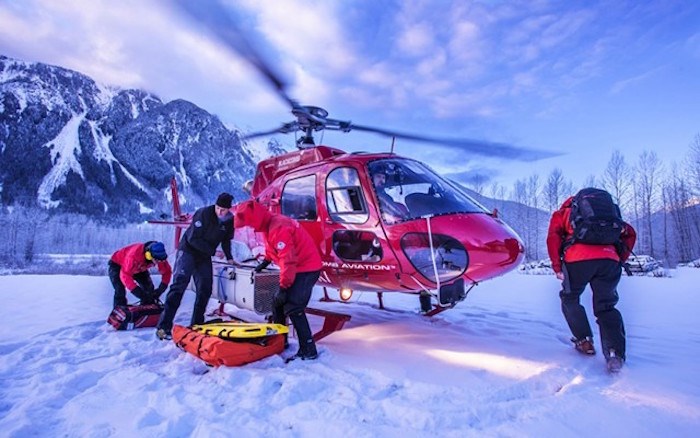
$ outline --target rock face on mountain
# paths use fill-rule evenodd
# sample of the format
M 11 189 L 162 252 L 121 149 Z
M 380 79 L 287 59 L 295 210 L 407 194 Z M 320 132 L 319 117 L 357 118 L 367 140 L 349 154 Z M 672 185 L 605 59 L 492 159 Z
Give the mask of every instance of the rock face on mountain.
M 36 204 L 50 210 L 76 212 L 107 220 L 127 221 L 140 220 L 169 210 L 170 180 L 175 177 L 180 188 L 184 210 L 190 210 L 212 202 L 221 191 L 230 191 L 238 200 L 245 196 L 241 190 L 243 182 L 253 177 L 255 165 L 248 151 L 242 147 L 238 132 L 227 129 L 218 118 L 189 102 L 180 100 L 164 103 L 156 96 L 140 90 L 121 90 L 100 85 L 85 75 L 63 68 L 37 63 L 28 63 L 0 56 L 0 204 Z

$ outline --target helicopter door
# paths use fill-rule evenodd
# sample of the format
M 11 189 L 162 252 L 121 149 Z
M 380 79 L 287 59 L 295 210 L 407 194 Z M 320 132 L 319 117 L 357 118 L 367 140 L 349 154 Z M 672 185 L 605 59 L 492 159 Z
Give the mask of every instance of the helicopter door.
M 358 171 L 353 167 L 346 166 L 333 168 L 327 175 L 325 197 L 328 217 L 323 222 L 325 247 L 323 257 L 324 261 L 337 268 L 336 273 L 347 283 L 359 284 L 368 282 L 367 271 L 393 273 L 398 272 L 398 265 L 392 252 L 387 244 L 386 237 L 378 219 L 372 213 L 362 188 Z M 392 281 L 396 277 L 388 274 L 387 278 Z
M 320 224 L 318 220 L 318 211 L 316 193 L 316 174 L 311 174 L 286 181 L 282 190 L 280 201 L 280 212 L 284 215 L 294 219 L 298 221 L 302 227 L 308 231 L 314 241 L 321 241 L 322 235 Z

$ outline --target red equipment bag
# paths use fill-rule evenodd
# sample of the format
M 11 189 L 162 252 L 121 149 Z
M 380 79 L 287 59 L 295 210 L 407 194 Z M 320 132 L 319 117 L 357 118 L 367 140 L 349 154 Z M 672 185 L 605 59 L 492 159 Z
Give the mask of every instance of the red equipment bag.
M 238 366 L 257 361 L 275 354 L 283 353 L 284 347 L 284 335 L 278 334 L 255 338 L 225 339 L 205 334 L 180 325 L 174 325 L 172 330 L 173 340 L 178 347 L 199 358 L 209 365 L 214 366 Z
M 147 305 L 136 305 L 116 306 L 108 317 L 107 322 L 113 326 L 117 330 L 130 330 L 143 327 L 155 327 L 164 308 L 161 304 L 151 304 Z

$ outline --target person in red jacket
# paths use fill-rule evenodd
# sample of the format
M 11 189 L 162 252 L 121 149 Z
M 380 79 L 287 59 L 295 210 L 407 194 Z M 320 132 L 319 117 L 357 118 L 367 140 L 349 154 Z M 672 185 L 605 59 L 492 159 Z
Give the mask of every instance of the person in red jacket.
M 140 300 L 142 304 L 150 304 L 155 303 L 166 289 L 170 281 L 172 273 L 171 267 L 167 260 L 167 254 L 163 242 L 149 241 L 144 243 L 134 243 L 118 250 L 112 255 L 108 264 L 110 280 L 114 288 L 114 306 L 127 305 L 126 294 L 127 289 Z M 155 288 L 148 269 L 156 265 L 161 275 L 161 281 L 159 287 Z
M 237 205 L 234 222 L 236 227 L 249 226 L 264 235 L 266 258 L 256 269 L 258 272 L 272 262 L 280 267 L 280 289 L 273 302 L 273 322 L 283 324 L 286 316 L 290 319 L 296 330 L 299 341 L 299 350 L 295 356 L 305 360 L 317 359 L 318 354 L 305 311 L 310 299 L 313 287 L 320 276 L 322 265 L 319 252 L 310 235 L 295 220 L 279 214 L 272 214 L 264 206 L 253 200 L 248 200 Z
M 573 230 L 570 218 L 573 197 L 569 197 L 552 215 L 547 236 L 547 247 L 552 266 L 557 278 L 562 281 L 562 289 L 560 293 L 562 311 L 573 336 L 572 341 L 579 352 L 590 355 L 595 354 L 591 328 L 584 308 L 579 301 L 586 285 L 590 284 L 593 297 L 593 309 L 599 329 L 603 353 L 611 371 L 619 370 L 626 358 L 625 329 L 621 313 L 615 307 L 619 299 L 617 287 L 621 277 L 622 266 L 629 256 L 636 242 L 636 233 L 632 226 L 625 223 L 620 238 L 621 245 L 598 245 L 570 242 Z

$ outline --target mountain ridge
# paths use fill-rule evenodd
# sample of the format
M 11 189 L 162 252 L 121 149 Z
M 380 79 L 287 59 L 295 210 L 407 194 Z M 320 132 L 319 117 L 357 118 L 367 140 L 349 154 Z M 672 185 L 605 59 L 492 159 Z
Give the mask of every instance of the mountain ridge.
M 253 177 L 256 165 L 251 154 L 241 142 L 239 131 L 227 129 L 218 118 L 192 103 L 181 99 L 164 102 L 157 96 L 142 90 L 100 85 L 84 74 L 60 67 L 17 60 L 0 55 L 0 203 L 5 204 L 37 205 L 50 211 L 79 213 L 102 219 L 122 221 L 141 221 L 154 211 L 168 211 L 170 181 L 174 176 L 181 190 L 183 207 L 195 208 L 210 202 L 222 191 L 231 192 L 238 199 L 243 199 L 242 183 Z M 276 154 L 278 144 L 271 141 L 270 154 Z

